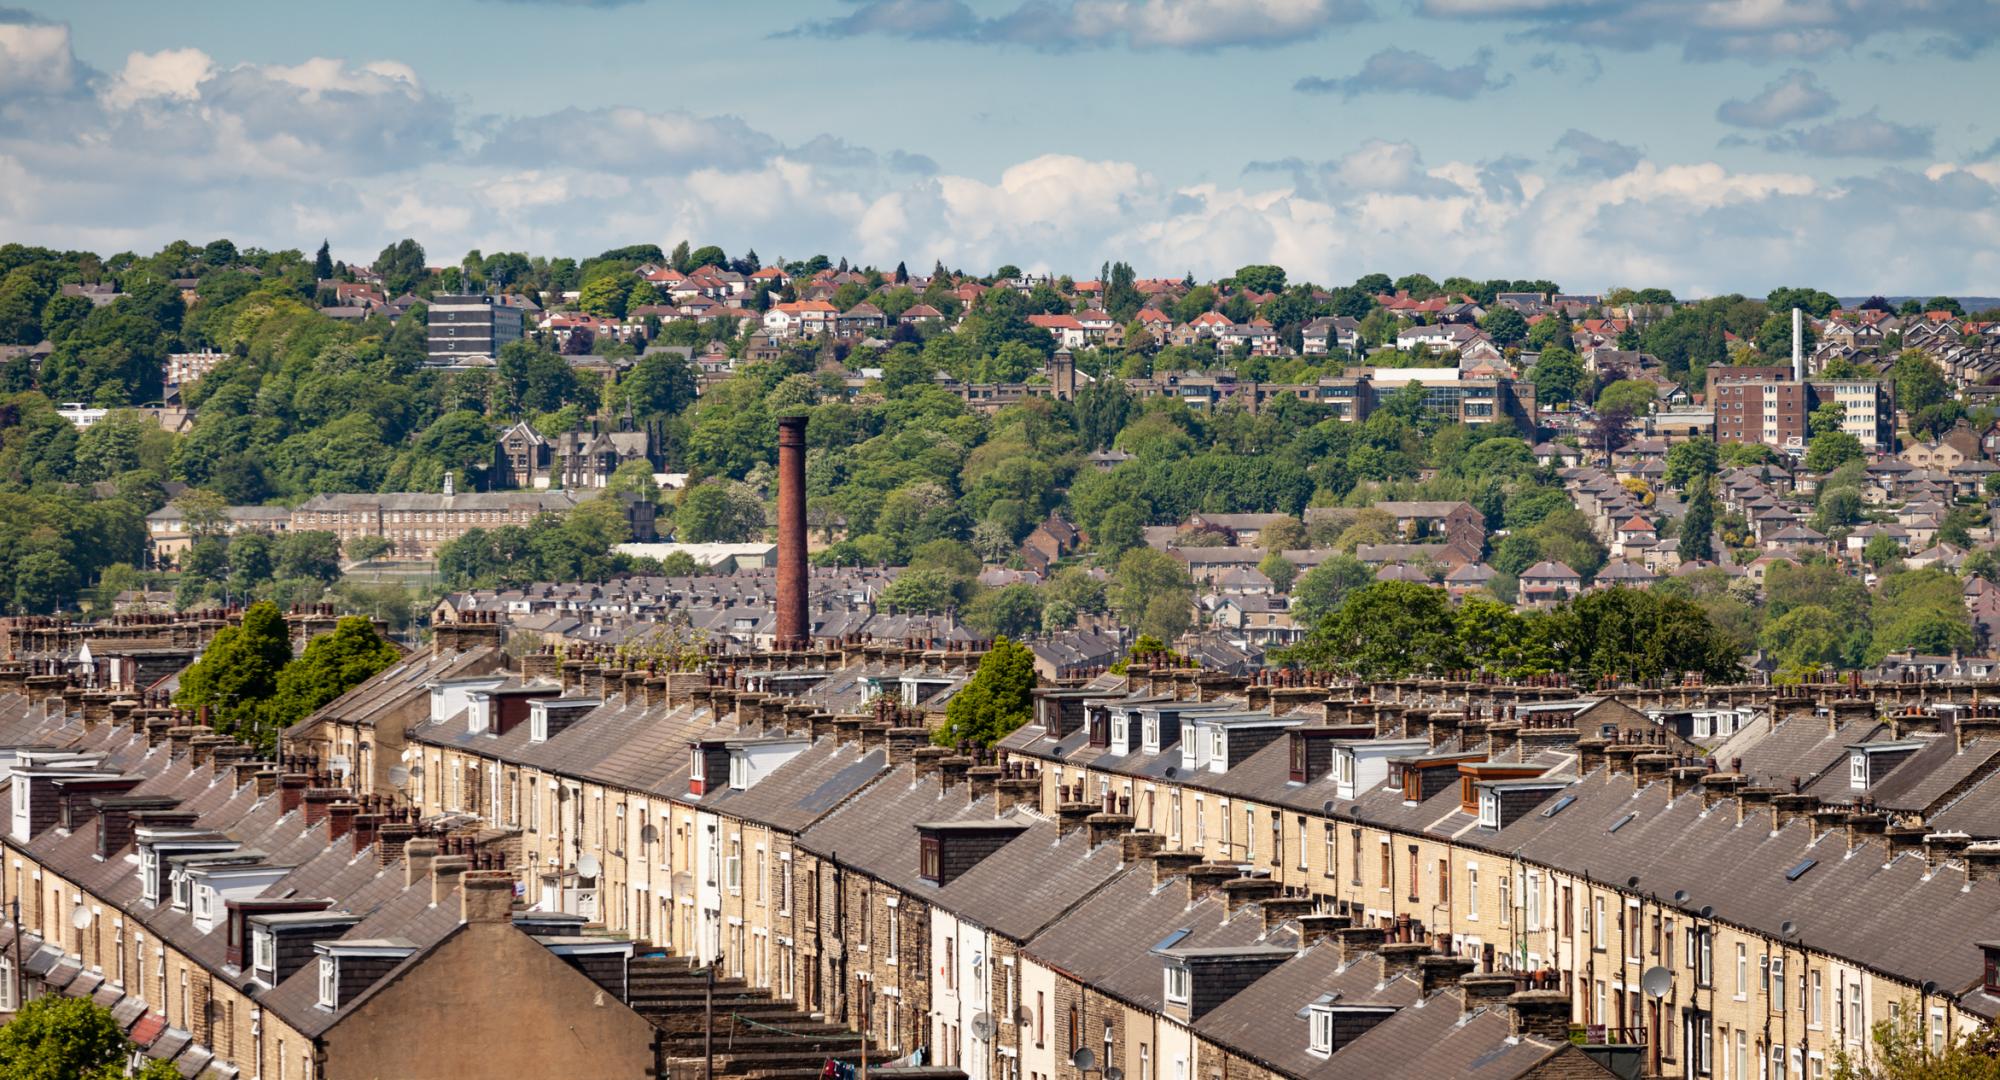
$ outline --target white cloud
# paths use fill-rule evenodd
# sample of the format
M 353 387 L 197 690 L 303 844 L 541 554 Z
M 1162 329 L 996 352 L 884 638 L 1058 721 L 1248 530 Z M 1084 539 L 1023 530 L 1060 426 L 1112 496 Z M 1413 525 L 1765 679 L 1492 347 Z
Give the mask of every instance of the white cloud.
M 74 58 L 67 25 L 44 22 L 24 12 L 0 9 L 0 97 L 21 94 L 60 95 L 73 91 L 81 78 L 81 68 Z
M 215 67 L 211 58 L 198 48 L 166 49 L 155 53 L 132 52 L 128 57 L 123 68 L 99 94 L 106 106 L 114 109 L 127 108 L 142 100 L 158 98 L 193 100 L 200 96 L 199 85 L 214 76 Z
M 2000 36 L 2000 5 L 1987 0 L 1417 0 L 1418 12 L 1444 19 L 1486 18 L 1558 28 L 1566 40 L 1624 49 L 1646 49 L 1662 43 L 1679 44 L 1688 59 L 1816 57 L 1851 48 L 1878 36 L 1905 33 L 1931 34 L 1948 26 L 1951 49 L 1961 54 L 1984 47 Z

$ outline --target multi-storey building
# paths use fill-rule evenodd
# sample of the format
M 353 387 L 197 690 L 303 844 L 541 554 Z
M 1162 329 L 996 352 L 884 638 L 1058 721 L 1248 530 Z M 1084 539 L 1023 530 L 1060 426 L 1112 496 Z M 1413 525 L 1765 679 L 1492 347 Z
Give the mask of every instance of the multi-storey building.
M 393 555 L 416 558 L 432 558 L 443 545 L 475 528 L 490 529 L 505 525 L 525 526 L 543 513 L 566 514 L 582 501 L 582 495 L 565 490 L 456 493 L 449 480 L 443 493 L 327 494 L 313 496 L 290 512 L 291 529 L 333 531 L 344 545 L 357 536 L 379 536 L 391 542 Z
M 432 296 L 429 303 L 427 321 L 427 355 L 429 364 L 440 366 L 475 365 L 493 360 L 507 343 L 521 339 L 523 335 L 522 310 L 497 297 L 480 295 L 440 295 Z

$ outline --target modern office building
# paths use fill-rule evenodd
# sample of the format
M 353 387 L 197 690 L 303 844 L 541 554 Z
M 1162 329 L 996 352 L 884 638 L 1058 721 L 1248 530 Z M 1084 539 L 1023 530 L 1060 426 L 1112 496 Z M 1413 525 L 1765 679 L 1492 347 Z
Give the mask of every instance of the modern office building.
M 439 294 L 431 298 L 428 310 L 427 356 L 432 365 L 451 366 L 492 360 L 508 342 L 519 340 L 523 335 L 521 310 L 505 303 L 502 298 L 479 295 L 453 295 Z

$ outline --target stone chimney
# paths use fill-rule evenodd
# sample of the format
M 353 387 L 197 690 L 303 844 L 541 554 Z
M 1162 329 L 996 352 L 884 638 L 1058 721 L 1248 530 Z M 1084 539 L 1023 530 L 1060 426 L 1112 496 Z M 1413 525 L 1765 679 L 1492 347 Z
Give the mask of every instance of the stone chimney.
M 1214 892 L 1224 883 L 1235 879 L 1239 875 L 1236 867 L 1202 863 L 1186 868 L 1185 875 L 1188 903 L 1194 904 Z
M 1571 1005 L 1567 994 L 1559 990 L 1522 990 L 1509 995 L 1505 1000 L 1513 1014 L 1513 1030 L 1516 1035 L 1561 1044 L 1568 1042 L 1571 1017 Z
M 1135 820 L 1129 815 L 1102 813 L 1095 813 L 1086 818 L 1084 824 L 1089 843 L 1092 847 L 1118 838 L 1132 830 Z
M 404 822 L 385 822 L 379 826 L 376 846 L 378 863 L 385 867 L 406 856 L 406 848 L 415 835 L 415 827 Z
M 464 855 L 441 855 L 433 861 L 431 871 L 433 906 L 441 905 L 448 899 L 451 892 L 458 884 L 459 880 L 470 868 L 470 859 Z
M 355 819 L 359 813 L 359 804 L 341 801 L 329 803 L 326 807 L 326 819 L 328 823 L 328 839 L 330 844 L 339 840 L 350 833 Z
M 1349 927 L 1352 921 L 1349 916 L 1327 913 L 1301 915 L 1297 919 L 1299 929 L 1300 947 L 1302 951 L 1311 947 L 1321 941 L 1334 938 L 1339 931 Z
M 1145 831 L 1128 831 L 1119 836 L 1121 857 L 1121 863 L 1137 863 L 1154 857 L 1163 847 L 1165 838 L 1161 834 Z
M 1463 1010 L 1468 1013 L 1484 1007 L 1503 1004 L 1516 990 L 1516 982 L 1512 974 L 1493 972 L 1462 975 L 1457 982 L 1463 998 Z
M 1227 909 L 1231 914 L 1254 904 L 1276 898 L 1281 890 L 1280 883 L 1267 876 L 1249 876 L 1245 875 L 1222 883 L 1220 889 L 1224 897 Z
M 461 918 L 464 923 L 511 923 L 515 880 L 510 871 L 483 870 L 464 873 L 461 877 Z
M 1417 965 L 1422 995 L 1426 997 L 1435 992 L 1459 984 L 1462 979 L 1473 971 L 1477 965 L 1471 957 L 1431 954 L 1420 958 Z
M 303 792 L 304 822 L 309 827 L 316 825 L 327 818 L 329 807 L 335 802 L 345 797 L 346 793 L 343 789 L 333 788 L 308 788 Z
M 1316 901 L 1309 897 L 1296 897 L 1275 897 L 1261 901 L 1260 908 L 1266 935 L 1286 922 L 1309 917 L 1316 907 Z
M 406 887 L 413 887 L 431 876 L 434 863 L 438 857 L 439 845 L 435 839 L 410 839 L 403 848 L 406 872 Z
M 1378 927 L 1351 927 L 1334 932 L 1340 952 L 1341 964 L 1343 968 L 1366 955 L 1378 952 L 1385 942 L 1385 931 Z
M 1156 886 L 1165 882 L 1173 877 L 1184 874 L 1203 863 L 1203 857 L 1197 853 L 1181 851 L 1161 851 L 1152 856 L 1154 880 Z

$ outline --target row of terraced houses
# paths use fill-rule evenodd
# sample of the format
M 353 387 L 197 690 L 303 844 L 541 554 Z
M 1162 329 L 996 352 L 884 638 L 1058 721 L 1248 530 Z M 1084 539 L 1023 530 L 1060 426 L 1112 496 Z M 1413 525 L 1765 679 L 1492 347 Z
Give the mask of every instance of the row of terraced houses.
M 1433 680 L 1358 686 L 1286 672 L 1245 676 L 1145 665 L 1038 690 L 1036 719 L 989 752 L 930 747 L 925 723 L 962 685 L 979 653 L 892 642 L 714 659 L 699 671 L 657 672 L 616 657 L 507 656 L 498 625 L 467 613 L 433 642 L 288 732 L 284 763 L 269 762 L 114 680 L 16 663 L 0 672 L 0 751 L 11 808 L 1 900 L 23 905 L 2 984 L 96 997 L 189 1076 L 479 1075 L 496 1066 L 623 1075 L 687 1067 L 686 1021 L 638 1000 L 664 956 L 714 969 L 743 1005 L 717 1024 L 748 1041 L 780 1007 L 816 1022 L 817 1047 L 842 1028 L 885 1057 L 985 1080 L 1076 1080 L 1114 1068 L 1136 1080 L 1386 1075 L 1819 1077 L 1841 1053 L 1867 1055 L 1869 1028 L 1894 1018 L 1939 1042 L 2000 1012 L 1986 949 L 2000 952 L 2000 893 L 2000 724 L 1974 684 L 1636 689 L 1585 697 L 1566 687 Z M 786 1076 L 799 1055 L 745 1046 L 716 1074 Z

